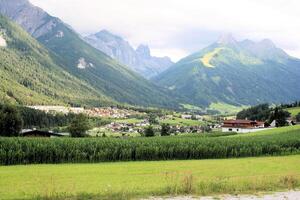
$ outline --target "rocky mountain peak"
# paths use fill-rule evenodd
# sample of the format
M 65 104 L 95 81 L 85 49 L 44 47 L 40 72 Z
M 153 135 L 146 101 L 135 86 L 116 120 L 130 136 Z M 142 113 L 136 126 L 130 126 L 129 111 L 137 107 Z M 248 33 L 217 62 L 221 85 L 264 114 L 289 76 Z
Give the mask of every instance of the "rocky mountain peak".
M 27 0 L 0 0 L 0 13 L 6 16 L 14 21 L 20 25 L 29 33 L 33 36 L 33 37 L 38 38 L 48 33 L 56 27 L 58 23 L 61 23 L 61 21 L 55 17 L 51 17 L 50 15 L 40 8 L 33 5 Z
M 91 35 L 92 36 L 94 35 L 96 38 L 101 39 L 105 39 L 110 40 L 117 39 L 122 40 L 122 38 L 118 36 L 113 34 L 107 30 L 105 29 L 102 30 L 96 33 Z
M 227 45 L 232 44 L 236 44 L 237 42 L 236 40 L 231 33 L 229 33 L 221 35 L 217 42 L 218 44 Z
M 141 57 L 146 58 L 150 58 L 151 56 L 150 48 L 146 45 L 140 44 L 142 45 L 139 45 L 137 49 L 136 50 L 136 51 Z
M 276 48 L 276 46 L 273 42 L 272 40 L 268 39 L 263 39 L 263 40 L 259 42 L 259 46 L 260 45 L 266 48 Z

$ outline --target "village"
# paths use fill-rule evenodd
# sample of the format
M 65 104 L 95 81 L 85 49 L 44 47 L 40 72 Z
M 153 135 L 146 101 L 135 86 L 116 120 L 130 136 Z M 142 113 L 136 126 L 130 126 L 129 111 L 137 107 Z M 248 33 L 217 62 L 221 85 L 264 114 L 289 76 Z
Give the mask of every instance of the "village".
M 57 113 L 70 114 L 70 113 L 77 114 L 84 114 L 92 118 L 105 119 L 107 123 L 92 127 L 87 133 L 91 136 L 100 137 L 104 137 L 108 136 L 113 137 L 125 136 L 134 137 L 143 135 L 145 129 L 150 126 L 153 127 L 154 131 L 159 132 L 163 125 L 167 125 L 169 130 L 168 129 L 170 135 L 186 134 L 191 133 L 202 133 L 209 132 L 207 133 L 221 132 L 225 133 L 229 132 L 240 133 L 247 133 L 261 131 L 277 127 L 275 119 L 269 125 L 263 121 L 243 119 L 236 119 L 235 115 L 228 116 L 212 115 L 203 115 L 187 112 L 178 112 L 172 111 L 157 113 L 148 113 L 145 111 L 140 111 L 127 108 L 109 107 L 87 108 L 56 106 L 28 106 L 30 108 L 53 114 Z M 287 121 L 287 125 L 295 125 L 290 117 Z M 36 132 L 37 130 L 23 130 L 23 134 L 30 134 L 30 131 Z M 58 133 L 62 136 L 68 135 L 68 133 Z M 51 135 L 54 136 L 58 136 L 57 133 Z

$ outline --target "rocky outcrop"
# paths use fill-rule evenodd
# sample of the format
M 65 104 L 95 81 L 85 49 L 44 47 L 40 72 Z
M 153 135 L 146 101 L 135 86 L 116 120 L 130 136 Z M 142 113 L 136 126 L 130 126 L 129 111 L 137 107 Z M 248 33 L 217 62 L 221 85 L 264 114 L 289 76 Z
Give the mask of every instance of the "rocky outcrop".
M 58 18 L 52 17 L 47 13 L 41 9 L 32 5 L 28 0 L 0 0 L 0 13 L 8 17 L 19 24 L 20 25 L 29 33 L 33 36 L 33 37 L 38 38 L 46 34 L 50 31 L 58 25 L 56 24 L 62 23 Z
M 111 57 L 116 59 L 121 63 L 126 65 L 138 73 L 142 75 L 147 78 L 151 78 L 151 77 L 155 76 L 164 71 L 174 63 L 167 57 L 155 57 L 151 56 L 151 53 L 149 47 L 145 45 L 140 45 L 136 50 L 126 41 L 122 38 L 109 32 L 105 30 L 103 30 L 97 33 L 88 36 L 84 38 L 88 43 Z

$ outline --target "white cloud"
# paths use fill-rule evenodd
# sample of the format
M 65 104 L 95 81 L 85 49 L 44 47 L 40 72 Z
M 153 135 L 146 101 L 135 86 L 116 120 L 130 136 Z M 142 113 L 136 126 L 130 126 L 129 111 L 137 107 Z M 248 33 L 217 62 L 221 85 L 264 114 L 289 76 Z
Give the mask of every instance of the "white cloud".
M 146 43 L 154 50 L 153 54 L 157 54 L 165 53 L 175 59 L 202 48 L 217 39 L 217 35 L 226 32 L 231 32 L 239 39 L 249 38 L 254 39 L 270 38 L 279 46 L 296 56 L 300 57 L 300 14 L 299 9 L 300 5 L 300 1 L 296 0 L 228 0 L 224 1 L 220 0 L 152 0 L 84 0 L 29 0 L 34 4 L 43 8 L 51 14 L 59 17 L 75 28 L 79 33 L 86 34 L 99 31 L 101 29 L 107 29 L 122 36 L 135 46 L 141 43 Z

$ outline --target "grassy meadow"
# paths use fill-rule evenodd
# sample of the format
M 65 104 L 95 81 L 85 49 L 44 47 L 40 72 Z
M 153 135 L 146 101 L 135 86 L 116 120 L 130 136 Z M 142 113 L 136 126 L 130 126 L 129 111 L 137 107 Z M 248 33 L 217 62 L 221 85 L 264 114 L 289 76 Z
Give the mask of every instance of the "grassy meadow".
M 126 162 L 94 164 L 76 164 L 12 166 L 0 166 L 0 199 L 6 200 L 13 199 L 64 199 L 69 196 L 69 199 L 130 199 L 136 197 L 142 197 L 154 195 L 170 195 L 189 194 L 202 195 L 226 193 L 236 194 L 237 193 L 255 193 L 259 191 L 272 191 L 280 189 L 290 189 L 298 187 L 300 182 L 300 155 L 292 156 L 270 157 L 231 159 L 211 160 L 173 161 Z
M 168 119 L 160 120 L 159 123 L 162 124 L 168 124 L 172 126 L 180 125 L 183 126 L 198 126 L 206 124 L 204 123 L 206 122 L 195 120 L 189 119 L 185 119 L 178 117 L 173 117 L 172 119 Z
M 292 108 L 287 108 L 286 110 L 291 113 L 291 116 L 294 117 L 299 113 L 300 113 L 300 107 L 294 107 Z

